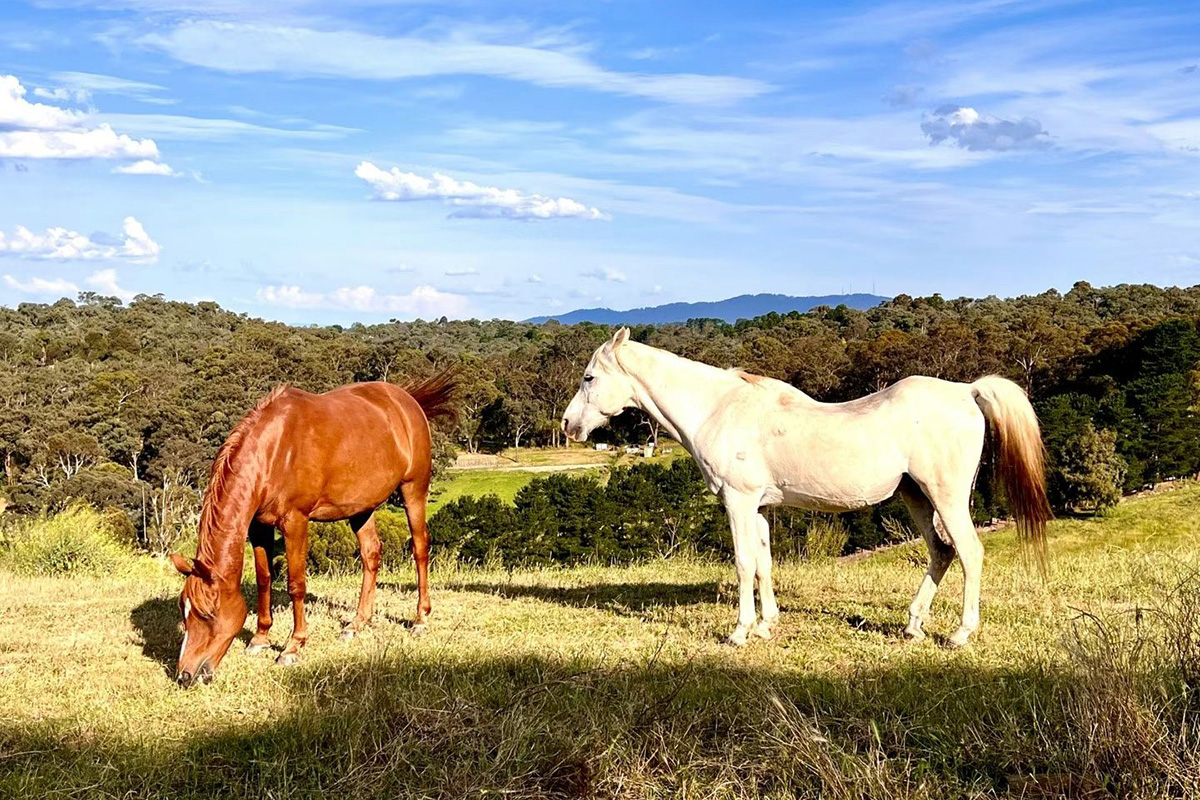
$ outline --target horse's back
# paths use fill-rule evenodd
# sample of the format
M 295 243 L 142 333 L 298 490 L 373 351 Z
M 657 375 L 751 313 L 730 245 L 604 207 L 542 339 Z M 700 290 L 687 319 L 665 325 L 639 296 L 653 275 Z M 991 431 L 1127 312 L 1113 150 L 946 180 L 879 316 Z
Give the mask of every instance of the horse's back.
M 409 480 L 429 480 L 430 444 L 428 423 L 418 404 L 400 387 L 378 382 L 347 385 L 319 395 L 296 389 L 285 390 L 264 412 L 258 427 L 266 472 L 268 504 L 276 507 L 295 506 L 313 518 L 336 519 L 371 508 L 383 502 L 400 483 Z

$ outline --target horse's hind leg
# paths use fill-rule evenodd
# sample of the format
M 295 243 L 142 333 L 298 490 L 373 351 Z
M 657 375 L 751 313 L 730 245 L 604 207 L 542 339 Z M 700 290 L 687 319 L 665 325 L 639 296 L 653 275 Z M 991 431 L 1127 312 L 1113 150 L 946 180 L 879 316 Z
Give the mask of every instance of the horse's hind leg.
M 308 550 L 308 519 L 300 514 L 293 513 L 285 517 L 281 522 L 281 529 L 284 535 L 287 558 L 288 576 L 287 587 L 292 602 L 294 621 L 293 632 L 281 654 L 276 658 L 276 663 L 283 666 L 290 666 L 298 663 L 300 659 L 299 652 L 307 641 L 307 627 L 304 608 L 306 592 L 306 562 Z
M 926 544 L 929 554 L 929 566 L 909 608 L 909 621 L 904 633 L 906 637 L 918 641 L 925 638 L 923 625 L 929 614 L 932 601 L 945 574 L 955 555 L 954 548 L 944 541 L 936 526 L 934 506 L 922 491 L 909 478 L 901 484 L 901 494 L 912 517 Z
M 981 587 L 981 575 L 984 556 L 983 546 L 970 515 L 969 490 L 959 493 L 944 492 L 934 495 L 931 499 L 962 565 L 964 579 L 962 616 L 959 627 L 949 639 L 950 647 L 961 647 L 966 645 L 970 637 L 979 626 L 979 610 Z
M 401 490 L 413 545 L 413 553 L 417 577 L 418 599 L 413 635 L 423 635 L 427 630 L 427 621 L 432 609 L 428 584 L 429 538 L 426 523 L 426 512 L 429 484 L 428 476 L 422 481 L 413 481 L 402 485 Z
M 362 586 L 356 616 L 343 630 L 341 635 L 343 639 L 349 639 L 369 623 L 373 615 L 378 572 L 381 562 L 381 546 L 373 512 L 363 516 L 351 517 L 350 524 L 358 539 L 360 555 L 363 568 Z
M 257 625 L 256 632 L 246 647 L 246 654 L 255 655 L 267 649 L 270 645 L 269 632 L 272 625 L 271 602 L 272 575 L 269 568 L 274 546 L 275 528 L 269 525 L 252 522 L 249 531 L 249 538 L 253 548 L 256 578 L 257 600 Z

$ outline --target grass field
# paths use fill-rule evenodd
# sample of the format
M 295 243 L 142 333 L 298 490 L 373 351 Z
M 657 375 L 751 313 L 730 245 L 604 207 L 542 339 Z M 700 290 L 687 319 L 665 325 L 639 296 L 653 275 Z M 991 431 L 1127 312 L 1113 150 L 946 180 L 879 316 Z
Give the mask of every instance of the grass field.
M 485 456 L 490 467 L 482 468 L 450 469 L 445 475 L 435 480 L 429 506 L 430 515 L 441 506 L 463 496 L 480 496 L 494 494 L 510 504 L 519 490 L 533 480 L 559 470 L 581 475 L 589 472 L 582 464 L 597 470 L 613 466 L 627 466 L 638 463 L 657 463 L 668 464 L 687 453 L 677 443 L 667 442 L 665 447 L 669 452 L 657 454 L 649 459 L 638 456 L 608 451 L 599 451 L 578 444 L 563 448 L 534 448 L 508 449 L 494 456 Z
M 520 471 L 490 470 L 451 470 L 436 482 L 431 493 L 428 512 L 431 516 L 442 505 L 464 496 L 480 496 L 495 494 L 505 501 L 511 503 L 519 490 L 535 478 L 540 477 L 538 473 Z
M 1044 584 L 1023 564 L 1010 532 L 988 534 L 982 627 L 970 649 L 954 652 L 939 645 L 957 624 L 960 573 L 952 569 L 935 604 L 928 642 L 910 645 L 899 639 L 909 600 L 924 567 L 920 550 L 908 544 L 858 561 L 784 564 L 776 572 L 783 616 L 775 639 L 735 650 L 721 643 L 735 619 L 732 565 L 681 560 L 639 566 L 520 572 L 434 571 L 435 614 L 429 635 L 414 640 L 407 629 L 415 597 L 408 564 L 385 576 L 375 627 L 349 644 L 336 639 L 340 621 L 353 612 L 358 577 L 310 580 L 310 639 L 302 665 L 289 669 L 231 650 L 212 685 L 182 692 L 170 679 L 179 646 L 178 577 L 148 558 L 127 575 L 96 579 L 29 579 L 0 573 L 0 797 L 801 797 L 868 798 L 1199 796 L 1200 584 L 1183 582 L 1200 554 L 1200 488 L 1190 487 L 1124 503 L 1104 520 L 1053 523 L 1051 576 Z M 283 643 L 291 623 L 287 610 L 277 614 L 274 640 Z

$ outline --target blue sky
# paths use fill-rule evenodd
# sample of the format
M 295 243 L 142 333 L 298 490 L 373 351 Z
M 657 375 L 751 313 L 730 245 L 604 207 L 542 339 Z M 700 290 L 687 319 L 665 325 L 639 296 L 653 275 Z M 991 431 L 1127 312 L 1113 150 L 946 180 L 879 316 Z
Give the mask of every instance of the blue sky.
M 598 304 L 619 308 L 725 297 L 748 292 L 1010 295 L 1068 288 L 1075 280 L 1193 285 L 1200 280 L 1200 11 L 1184 4 L 983 0 L 951 3 L 475 2 L 277 0 L 268 4 L 226 0 L 8 0 L 0 12 L 0 304 L 50 300 L 80 291 L 215 300 L 227 308 L 291 322 L 346 322 L 441 316 L 522 318 Z

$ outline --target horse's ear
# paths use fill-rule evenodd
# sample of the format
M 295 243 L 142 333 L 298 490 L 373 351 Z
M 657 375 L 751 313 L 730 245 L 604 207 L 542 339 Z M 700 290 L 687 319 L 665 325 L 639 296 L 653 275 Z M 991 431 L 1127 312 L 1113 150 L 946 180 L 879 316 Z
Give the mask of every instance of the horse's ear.
M 192 575 L 199 577 L 203 582 L 211 582 L 211 572 L 208 566 L 202 561 L 198 559 L 193 561 L 192 570 Z
M 169 558 L 176 569 L 182 574 L 186 576 L 193 574 L 193 565 L 186 559 L 177 553 L 171 551 Z
M 609 349 L 614 352 L 629 339 L 630 331 L 628 327 L 620 327 L 614 334 L 609 343 Z

